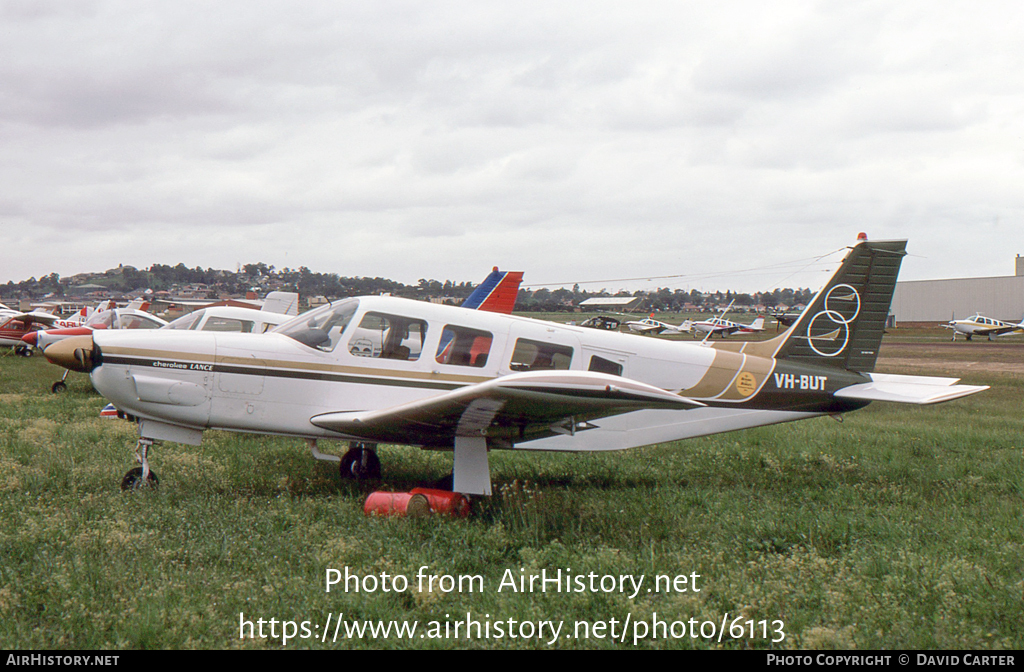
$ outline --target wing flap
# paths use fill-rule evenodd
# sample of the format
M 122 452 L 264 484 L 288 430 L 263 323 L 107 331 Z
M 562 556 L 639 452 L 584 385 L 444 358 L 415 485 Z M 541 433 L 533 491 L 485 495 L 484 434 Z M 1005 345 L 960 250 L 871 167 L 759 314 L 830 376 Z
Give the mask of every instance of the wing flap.
M 486 436 L 516 441 L 524 438 L 576 430 L 576 421 L 564 427 L 566 419 L 581 421 L 642 409 L 665 408 L 682 409 L 699 407 L 703 404 L 637 381 L 601 373 L 574 371 L 544 371 L 512 374 L 429 398 L 381 410 L 319 414 L 309 420 L 316 426 L 351 436 L 384 442 L 450 446 L 456 436 Z

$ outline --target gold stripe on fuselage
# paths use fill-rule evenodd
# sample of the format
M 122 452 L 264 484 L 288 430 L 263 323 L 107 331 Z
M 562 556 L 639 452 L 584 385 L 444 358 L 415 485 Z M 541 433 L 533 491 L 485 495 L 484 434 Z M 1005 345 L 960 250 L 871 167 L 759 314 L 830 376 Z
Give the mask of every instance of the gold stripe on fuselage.
M 712 399 L 720 401 L 740 402 L 753 398 L 763 385 L 774 368 L 775 360 L 725 349 L 715 348 L 713 361 L 708 370 L 698 383 L 691 388 L 681 390 L 680 394 L 691 399 Z
M 332 365 L 309 362 L 261 359 L 254 354 L 252 358 L 227 356 L 217 357 L 202 353 L 176 352 L 111 346 L 103 349 L 107 354 L 146 359 L 210 363 L 227 366 L 246 366 L 282 372 L 295 371 L 385 378 L 422 380 L 461 384 L 473 384 L 491 380 L 494 376 L 481 376 L 463 375 L 414 370 L 401 370 L 352 366 Z

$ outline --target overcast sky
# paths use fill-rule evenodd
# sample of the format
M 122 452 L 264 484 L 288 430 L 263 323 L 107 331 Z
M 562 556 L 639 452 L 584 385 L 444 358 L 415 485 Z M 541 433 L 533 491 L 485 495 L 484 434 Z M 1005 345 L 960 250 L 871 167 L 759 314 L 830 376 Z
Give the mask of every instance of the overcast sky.
M 159 263 L 232 269 L 250 261 L 350 276 L 382 276 L 409 283 L 425 278 L 480 281 L 493 265 L 526 272 L 525 284 L 603 280 L 583 287 L 764 290 L 779 286 L 817 287 L 840 254 L 813 261 L 854 241 L 857 233 L 911 241 L 900 279 L 1010 275 L 1024 239 L 1024 3 L 1013 2 L 682 2 L 455 2 L 0 0 L 0 282 Z

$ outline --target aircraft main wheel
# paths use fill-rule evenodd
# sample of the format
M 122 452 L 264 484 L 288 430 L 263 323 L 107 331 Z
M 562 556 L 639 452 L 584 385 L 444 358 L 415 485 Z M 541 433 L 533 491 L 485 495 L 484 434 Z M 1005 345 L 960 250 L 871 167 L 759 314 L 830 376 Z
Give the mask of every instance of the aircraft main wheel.
M 16 353 L 24 357 L 30 357 L 33 355 L 32 348 L 23 346 L 21 346 L 16 349 Z
M 52 385 L 51 389 L 52 393 L 57 394 L 63 392 L 67 390 L 67 385 L 62 381 L 57 381 Z
M 345 479 L 366 480 L 380 478 L 381 470 L 381 464 L 379 458 L 372 449 L 350 449 L 342 458 L 339 469 L 341 478 Z
M 147 480 L 144 484 L 142 478 L 142 474 L 143 470 L 141 466 L 130 469 L 125 475 L 121 484 L 121 489 L 125 491 L 142 489 L 144 487 L 157 487 L 160 482 L 154 471 L 150 470 Z

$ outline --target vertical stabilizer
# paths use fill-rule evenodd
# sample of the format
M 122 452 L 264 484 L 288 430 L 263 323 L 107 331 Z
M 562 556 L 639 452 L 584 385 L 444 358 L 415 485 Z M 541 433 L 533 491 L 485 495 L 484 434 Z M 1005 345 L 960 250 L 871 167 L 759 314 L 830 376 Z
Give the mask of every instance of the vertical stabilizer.
M 505 314 L 512 314 L 517 297 L 520 284 L 523 276 L 523 272 L 502 272 L 496 266 L 488 276 L 463 303 L 461 307 Z
M 853 247 L 829 282 L 814 298 L 784 337 L 783 343 L 776 353 L 776 358 L 836 367 L 858 372 L 868 372 L 873 370 L 885 327 L 900 265 L 905 252 L 906 241 L 865 241 Z

